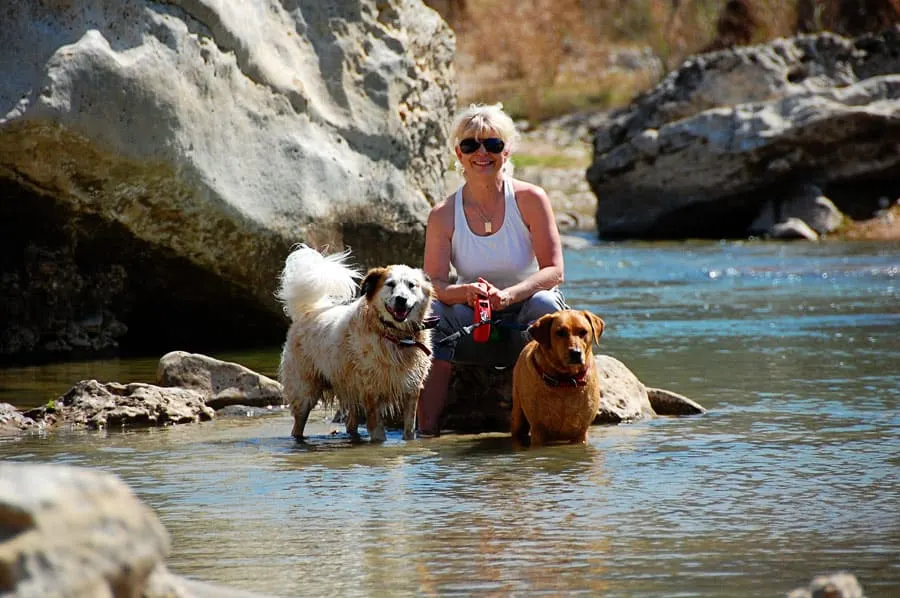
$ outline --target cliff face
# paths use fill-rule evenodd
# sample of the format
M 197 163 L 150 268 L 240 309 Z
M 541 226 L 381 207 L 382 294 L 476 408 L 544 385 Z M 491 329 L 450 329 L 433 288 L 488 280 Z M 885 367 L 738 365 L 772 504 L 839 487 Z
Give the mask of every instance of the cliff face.
M 689 237 L 739 237 L 755 233 L 754 227 L 767 213 L 780 213 L 786 222 L 792 215 L 789 208 L 807 188 L 815 187 L 847 214 L 871 214 L 884 202 L 900 196 L 900 39 L 900 27 L 851 40 L 830 34 L 776 40 L 768 44 L 720 51 L 691 57 L 653 89 L 599 127 L 593 139 L 594 155 L 586 176 L 598 200 L 597 225 L 600 237 L 684 238 Z
M 283 334 L 284 323 L 272 293 L 284 258 L 293 243 L 351 247 L 364 265 L 420 261 L 427 210 L 442 193 L 442 177 L 448 162 L 445 140 L 455 100 L 451 63 L 455 38 L 438 15 L 420 3 L 406 0 L 278 3 L 177 0 L 169 2 L 81 0 L 63 3 L 12 3 L 5 11 L 0 36 L 0 236 L 2 240 L 0 354 L 90 352 L 112 348 L 118 343 L 171 347 L 171 341 L 270 342 Z

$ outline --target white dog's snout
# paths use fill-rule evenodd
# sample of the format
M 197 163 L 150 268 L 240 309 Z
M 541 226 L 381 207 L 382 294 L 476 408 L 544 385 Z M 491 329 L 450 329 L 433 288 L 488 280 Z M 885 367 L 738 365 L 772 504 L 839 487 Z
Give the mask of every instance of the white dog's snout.
M 408 307 L 412 307 L 417 303 L 417 299 L 415 295 L 407 290 L 402 290 L 398 293 L 396 293 L 393 299 L 395 304 L 404 305 Z

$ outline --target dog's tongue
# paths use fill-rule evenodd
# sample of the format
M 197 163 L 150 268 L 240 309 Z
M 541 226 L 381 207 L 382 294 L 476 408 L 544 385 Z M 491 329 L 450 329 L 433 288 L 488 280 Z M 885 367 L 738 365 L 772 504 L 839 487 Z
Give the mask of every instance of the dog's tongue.
M 403 322 L 408 316 L 409 312 L 404 310 L 396 310 L 391 308 L 387 308 L 395 320 L 399 322 Z

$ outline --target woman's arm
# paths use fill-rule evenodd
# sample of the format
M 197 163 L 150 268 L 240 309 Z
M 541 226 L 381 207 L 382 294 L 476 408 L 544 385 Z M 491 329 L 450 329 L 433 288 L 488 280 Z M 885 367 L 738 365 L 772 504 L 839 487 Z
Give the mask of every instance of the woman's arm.
M 561 243 L 553 211 L 547 193 L 539 186 L 514 180 L 517 203 L 523 219 L 531 234 L 534 252 L 540 269 L 522 281 L 505 289 L 500 290 L 492 289 L 492 309 L 501 309 L 513 303 L 524 301 L 540 290 L 549 290 L 561 284 L 564 279 L 564 265 Z
M 449 283 L 451 247 L 454 222 L 454 208 L 452 196 L 433 208 L 429 215 L 426 230 L 424 264 L 423 268 L 426 274 L 431 278 L 438 300 L 447 304 L 459 304 L 463 303 L 472 305 L 477 295 L 487 296 L 486 287 L 474 283 L 466 284 L 453 284 Z

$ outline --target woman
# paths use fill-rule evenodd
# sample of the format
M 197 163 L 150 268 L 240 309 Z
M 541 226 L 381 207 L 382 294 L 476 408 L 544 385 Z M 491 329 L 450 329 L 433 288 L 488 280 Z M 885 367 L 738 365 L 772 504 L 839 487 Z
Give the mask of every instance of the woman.
M 453 362 L 512 366 L 528 338 L 519 331 L 541 316 L 567 307 L 558 288 L 564 277 L 562 250 L 554 215 L 546 192 L 540 187 L 511 177 L 510 153 L 518 136 L 513 120 L 497 105 L 471 105 L 456 117 L 451 134 L 453 149 L 465 180 L 463 186 L 430 211 L 426 232 L 424 270 L 432 279 L 438 297 L 432 306 L 440 321 L 435 331 L 432 367 L 420 394 L 418 416 L 420 435 L 438 435 L 441 414 L 446 402 Z M 463 336 L 458 342 L 442 344 L 441 340 L 473 322 L 475 300 L 481 297 L 488 298 L 494 316 L 508 317 L 515 329 L 498 330 L 508 337 L 500 346 L 493 338 L 487 343 L 475 343 L 471 336 Z M 457 281 L 451 282 L 451 265 L 456 269 Z

